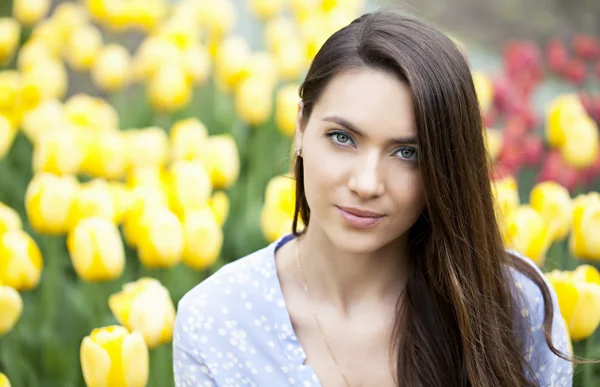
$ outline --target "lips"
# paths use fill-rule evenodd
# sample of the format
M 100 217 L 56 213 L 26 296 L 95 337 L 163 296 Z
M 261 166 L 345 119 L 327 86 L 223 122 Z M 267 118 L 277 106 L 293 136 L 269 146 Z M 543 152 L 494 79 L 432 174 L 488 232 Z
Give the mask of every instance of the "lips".
M 337 207 L 342 217 L 349 225 L 353 227 L 362 229 L 372 227 L 379 223 L 384 217 L 384 215 L 375 212 L 353 208 L 345 207 Z

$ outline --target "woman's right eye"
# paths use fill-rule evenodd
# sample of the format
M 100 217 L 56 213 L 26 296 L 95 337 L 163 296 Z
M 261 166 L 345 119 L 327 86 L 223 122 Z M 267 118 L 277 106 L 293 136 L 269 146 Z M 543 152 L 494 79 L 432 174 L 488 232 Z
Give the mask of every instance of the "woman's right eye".
M 340 131 L 334 131 L 329 133 L 328 132 L 328 136 L 334 144 L 344 145 L 349 145 L 353 143 L 352 139 L 350 135 L 344 132 Z

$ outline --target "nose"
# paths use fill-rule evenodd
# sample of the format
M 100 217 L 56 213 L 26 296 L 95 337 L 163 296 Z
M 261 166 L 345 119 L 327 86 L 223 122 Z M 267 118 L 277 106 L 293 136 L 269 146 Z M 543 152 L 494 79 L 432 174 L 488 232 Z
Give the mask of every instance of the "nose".
M 349 189 L 356 193 L 361 199 L 368 199 L 382 195 L 385 191 L 385 187 L 380 169 L 380 160 L 378 155 L 375 151 L 356 161 L 356 165 L 350 178 L 348 184 Z

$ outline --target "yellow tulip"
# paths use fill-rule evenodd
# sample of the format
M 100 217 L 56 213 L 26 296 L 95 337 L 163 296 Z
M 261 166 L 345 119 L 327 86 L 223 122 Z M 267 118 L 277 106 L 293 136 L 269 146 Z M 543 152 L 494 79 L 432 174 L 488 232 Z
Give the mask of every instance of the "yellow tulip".
M 111 310 L 119 322 L 131 331 L 140 332 L 149 348 L 154 348 L 161 344 L 170 342 L 172 338 L 175 315 L 175 309 L 168 290 L 157 279 L 145 277 L 133 282 L 125 284 L 121 292 L 111 295 L 108 301 Z
M 5 285 L 20 291 L 34 289 L 39 283 L 43 266 L 43 262 L 41 253 L 36 243 L 27 233 L 22 230 L 11 230 L 0 235 L 0 281 Z
M 51 4 L 50 0 L 14 0 L 13 5 L 13 15 L 22 25 L 31 26 L 38 22 L 48 14 Z
M 586 265 L 581 265 L 573 272 L 562 272 L 556 270 L 546 274 L 549 282 L 553 287 L 557 295 L 560 310 L 568 328 L 570 336 L 574 341 L 582 340 L 592 335 L 600 323 L 600 282 L 598 282 L 599 273 L 593 267 Z
M 159 68 L 166 64 L 179 65 L 180 57 L 181 54 L 176 45 L 164 36 L 151 36 L 143 40 L 135 54 L 133 61 L 133 73 L 137 81 L 144 81 L 151 78 Z
M 180 13 L 174 13 L 171 17 L 163 22 L 162 26 L 158 29 L 157 34 L 165 37 L 175 44 L 178 49 L 183 50 L 188 48 L 199 40 L 199 31 L 198 26 L 193 16 L 194 15 L 187 15 Z
M 280 89 L 277 93 L 275 102 L 276 106 L 276 117 L 277 127 L 281 133 L 288 136 L 292 136 L 295 132 L 296 128 L 296 122 L 298 114 L 298 104 L 300 100 L 299 93 L 299 85 L 295 83 L 289 84 Z
M 200 159 L 209 174 L 213 188 L 217 189 L 230 188 L 237 180 L 239 175 L 240 163 L 237 146 L 233 138 L 230 134 L 209 136 L 203 144 Z
M 65 36 L 68 36 L 80 27 L 90 22 L 90 18 L 88 13 L 82 4 L 73 2 L 64 2 L 57 5 L 53 11 L 52 18 L 55 23 Z
M 130 80 L 131 57 L 126 48 L 117 44 L 109 44 L 99 52 L 91 70 L 91 77 L 97 87 L 108 92 L 113 92 L 119 90 L 128 84 Z
M 9 380 L 5 374 L 1 372 L 0 373 L 0 387 L 11 387 L 11 384 Z
M 160 166 L 148 165 L 150 166 L 141 166 L 133 168 L 128 175 L 127 184 L 128 188 L 135 188 L 141 186 L 149 186 L 157 188 L 161 190 L 166 190 L 168 185 L 168 178 L 167 171 Z
M 12 108 L 19 103 L 20 94 L 20 90 L 22 82 L 22 77 L 18 71 L 10 70 L 0 71 L 0 109 L 4 111 Z
M 213 212 L 209 207 L 204 209 L 191 211 L 186 212 L 183 223 L 184 237 L 185 242 L 182 259 L 183 263 L 196 270 L 205 270 L 214 264 L 217 260 L 220 254 L 223 242 L 223 232 Z
M 132 205 L 133 199 L 132 195 L 130 191 L 123 182 L 117 181 L 109 181 L 108 184 L 109 190 L 112 196 L 115 207 L 116 216 L 115 217 L 115 223 L 120 224 L 128 212 Z
M 151 103 L 158 110 L 170 112 L 178 110 L 188 105 L 192 95 L 192 88 L 188 80 L 186 72 L 182 66 L 171 63 L 163 65 L 157 69 L 154 75 L 152 76 L 148 85 L 148 95 Z
M 117 216 L 116 207 L 113 197 L 108 184 L 105 180 L 95 179 L 80 185 L 75 197 L 69 214 L 68 221 L 69 229 L 73 229 L 82 220 L 93 216 L 100 217 L 114 222 Z
M 503 136 L 501 131 L 493 129 L 486 129 L 485 141 L 486 149 L 491 161 L 495 161 L 502 147 L 503 143 Z
M 124 133 L 127 140 L 127 147 L 129 151 L 130 168 L 134 169 L 140 167 L 159 167 L 165 165 L 167 161 L 169 147 L 167 134 L 162 128 L 156 127 L 149 127 L 143 129 L 133 130 L 129 130 Z
M 61 28 L 52 17 L 49 19 L 44 19 L 34 26 L 29 40 L 41 42 L 47 46 L 50 52 L 55 59 L 59 59 L 62 53 L 63 48 L 62 43 L 65 40 L 66 36 Z
M 9 286 L 3 286 L 0 279 L 0 309 L 2 312 L 0 315 L 0 336 L 4 335 L 12 329 L 19 319 L 22 313 L 23 307 L 22 299 L 19 293 L 13 288 Z M 2 386 L 1 378 L 0 380 L 0 386 Z
M 579 98 L 576 94 L 563 94 L 553 100 L 548 107 L 546 121 L 546 136 L 551 147 L 558 147 L 562 146 L 568 136 L 570 136 L 570 128 L 573 122 L 578 120 L 587 115 L 585 110 Z
M 531 206 L 522 205 L 509 213 L 505 220 L 505 227 L 501 230 L 504 243 L 508 248 L 512 249 L 529 258 L 537 264 L 541 266 L 545 260 L 545 255 L 553 240 L 556 228 L 552 225 L 548 225 L 541 213 L 530 207 Z
M 261 210 L 260 219 L 261 230 L 265 238 L 269 243 L 273 242 L 282 236 L 292 231 L 293 215 L 279 208 L 274 204 L 270 203 L 266 203 Z M 299 225 L 302 225 L 301 220 Z
M 508 214 L 519 206 L 520 200 L 517 186 L 517 182 L 514 177 L 510 176 L 501 179 L 492 181 L 492 192 L 494 197 L 496 216 L 501 227 L 503 228 L 504 220 Z
M 83 150 L 80 142 L 74 131 L 69 129 L 61 129 L 40 134 L 33 152 L 33 170 L 36 172 L 48 172 L 60 175 L 67 175 L 76 174 L 79 170 L 84 157 Z
M 260 51 L 252 54 L 248 64 L 248 78 L 257 77 L 262 79 L 272 90 L 276 87 L 278 80 L 278 68 L 274 58 L 271 54 L 265 51 Z
M 566 188 L 555 182 L 547 181 L 535 185 L 530 194 L 530 201 L 532 208 L 540 212 L 548 224 L 555 223 L 556 229 L 555 240 L 562 240 L 567 236 L 571 228 L 573 215 L 572 202 L 569 192 Z
M 132 9 L 130 17 L 132 22 L 132 26 L 141 28 L 145 32 L 151 32 L 156 26 L 164 17 L 168 10 L 168 7 L 166 2 L 162 0 L 155 0 L 151 1 L 143 0 L 134 0 L 132 3 Z
M 22 119 L 21 128 L 30 141 L 35 145 L 39 140 L 41 133 L 50 132 L 56 129 L 62 129 L 66 124 L 66 117 L 62 103 L 53 99 L 44 101 L 32 109 L 24 113 Z
M 322 0 L 291 0 L 290 3 L 293 12 L 298 20 L 302 20 L 309 15 L 313 14 L 322 7 Z
M 142 222 L 144 215 L 153 208 L 164 207 L 168 207 L 168 201 L 167 196 L 163 190 L 157 186 L 143 185 L 132 188 L 130 192 L 129 207 L 123 218 L 123 233 L 127 244 L 133 247 L 137 246 L 144 235 L 145 231 Z
M 223 36 L 230 32 L 234 29 L 237 20 L 236 7 L 234 3 L 230 0 L 221 0 L 216 2 L 208 0 L 200 0 L 198 3 L 198 13 L 197 15 L 200 26 L 201 25 L 208 31 L 210 35 L 217 37 Z
M 36 232 L 44 234 L 56 235 L 65 234 L 68 230 L 68 225 L 67 220 L 76 195 L 79 188 L 77 180 L 72 176 L 65 176 L 61 177 L 48 173 L 40 173 L 34 175 L 27 188 L 25 196 L 25 207 L 29 221 L 32 227 Z
M 174 160 L 191 160 L 198 159 L 202 144 L 208 136 L 208 131 L 204 124 L 197 118 L 187 118 L 174 123 L 170 131 L 171 149 L 171 155 Z
M 125 256 L 123 244 L 121 237 L 117 228 L 110 220 L 96 216 L 82 219 L 67 236 L 67 247 L 74 268 L 79 277 L 89 282 L 112 280 L 119 277 L 122 273 L 125 265 Z
M 50 59 L 46 60 L 42 60 L 33 64 L 22 74 L 21 91 L 22 102 L 26 108 L 33 108 L 43 100 L 52 99 L 62 99 L 66 94 L 68 83 L 67 71 L 63 63 L 57 60 Z
M 283 80 L 297 82 L 307 66 L 307 59 L 305 53 L 305 48 L 301 42 L 296 39 L 288 42 L 275 52 L 275 61 L 279 70 L 280 75 Z
M 86 148 L 86 153 L 81 166 L 82 171 L 96 177 L 103 177 L 109 179 L 120 179 L 125 175 L 129 161 L 128 159 L 129 151 L 126 144 L 128 144 L 121 131 L 113 131 L 90 134 L 88 134 L 88 140 Z
M 265 203 L 272 205 L 276 208 L 284 212 L 293 216 L 295 209 L 295 192 L 296 182 L 294 178 L 290 176 L 280 175 L 272 178 L 267 184 L 265 191 Z
M 209 204 L 214 214 L 218 224 L 221 226 L 223 226 L 227 218 L 229 213 L 230 203 L 228 195 L 223 191 L 214 192 L 209 202 Z
M 169 183 L 168 183 L 171 202 L 171 206 L 178 215 L 182 215 L 185 209 L 200 208 L 205 206 L 210 197 L 212 187 L 210 177 L 202 163 L 198 160 L 192 161 L 180 160 L 173 163 L 170 168 L 169 175 Z
M 181 56 L 181 60 L 183 68 L 188 77 L 189 82 L 196 85 L 201 85 L 207 82 L 209 78 L 212 64 L 211 61 L 210 54 L 205 46 L 199 43 L 194 43 L 182 51 Z
M 322 12 L 313 12 L 300 22 L 300 28 L 306 49 L 306 60 L 312 60 L 324 43 L 332 33 L 334 31 L 328 31 L 323 28 L 328 25 L 327 16 Z
M 598 132 L 598 127 L 590 117 L 584 116 L 583 118 L 571 121 L 568 130 L 568 134 L 560 148 L 560 153 L 567 164 L 577 168 L 585 168 L 593 165 L 600 154 L 600 140 Z
M 85 382 L 88 387 L 143 387 L 147 385 L 149 370 L 149 358 L 148 349 L 141 333 L 137 332 L 130 333 L 125 327 L 117 325 L 94 329 L 91 334 L 83 339 L 80 350 L 80 361 Z
M 472 74 L 473 81 L 478 99 L 482 111 L 485 112 L 489 109 L 493 100 L 493 92 L 494 92 L 492 83 L 490 79 L 487 75 L 482 72 L 478 71 L 473 71 Z
M 19 40 L 21 33 L 21 28 L 19 23 L 15 19 L 11 18 L 0 18 L 0 63 L 5 63 L 11 59 L 12 59 L 16 51 Z
M 264 37 L 267 47 L 271 52 L 276 53 L 292 41 L 298 40 L 299 35 L 296 26 L 290 18 L 286 17 L 278 17 L 267 21 L 264 32 Z
M 251 12 L 254 16 L 261 20 L 266 20 L 271 18 L 277 15 L 283 8 L 286 2 L 287 1 L 281 0 L 249 0 L 248 5 Z
M 103 39 L 101 32 L 97 28 L 90 24 L 90 25 L 85 24 L 80 26 L 70 34 L 65 46 L 65 58 L 71 67 L 79 71 L 88 70 L 91 68 L 102 49 Z
M 20 48 L 17 54 L 17 68 L 21 71 L 25 71 L 31 68 L 36 63 L 40 61 L 56 60 L 56 55 L 53 53 L 48 45 L 39 40 L 27 40 Z
M 115 108 L 104 99 L 80 93 L 71 96 L 64 104 L 64 110 L 68 121 L 76 126 L 100 132 L 113 130 L 118 130 L 119 126 L 119 118 L 118 113 Z
M 4 158 L 7 155 L 11 148 L 15 138 L 17 130 L 13 126 L 11 122 L 0 113 L 0 159 Z
M 573 227 L 569 242 L 569 247 L 572 254 L 580 258 L 600 261 L 600 241 L 598 237 L 600 234 L 600 195 L 595 192 L 577 197 L 573 203 Z
M 238 86 L 235 95 L 235 104 L 238 115 L 241 119 L 251 125 L 256 126 L 263 124 L 270 118 L 272 110 L 272 98 L 273 90 L 269 80 L 258 76 L 250 76 L 242 81 Z
M 230 36 L 220 43 L 217 49 L 214 65 L 215 65 L 215 74 L 221 86 L 226 90 L 230 90 L 236 87 L 248 74 L 251 52 L 247 42 L 240 36 Z
M 137 244 L 140 261 L 146 266 L 152 268 L 168 268 L 173 266 L 180 262 L 184 246 L 184 238 L 182 226 L 180 221 L 174 213 L 166 207 L 153 207 L 144 212 L 140 219 L 140 226 L 141 232 Z
M 22 229 L 22 222 L 20 217 L 18 213 L 12 208 L 1 202 L 0 203 L 0 235 L 5 232 L 13 230 Z

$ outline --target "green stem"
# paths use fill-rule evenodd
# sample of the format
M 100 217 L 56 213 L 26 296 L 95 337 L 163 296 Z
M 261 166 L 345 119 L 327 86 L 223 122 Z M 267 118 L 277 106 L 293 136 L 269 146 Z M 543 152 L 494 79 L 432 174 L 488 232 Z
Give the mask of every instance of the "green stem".
M 583 386 L 587 387 L 593 385 L 594 373 L 594 364 L 585 364 L 583 367 Z M 594 348 L 594 343 L 593 336 L 589 336 L 585 341 L 584 346 L 584 356 L 586 360 L 592 359 L 592 352 Z

